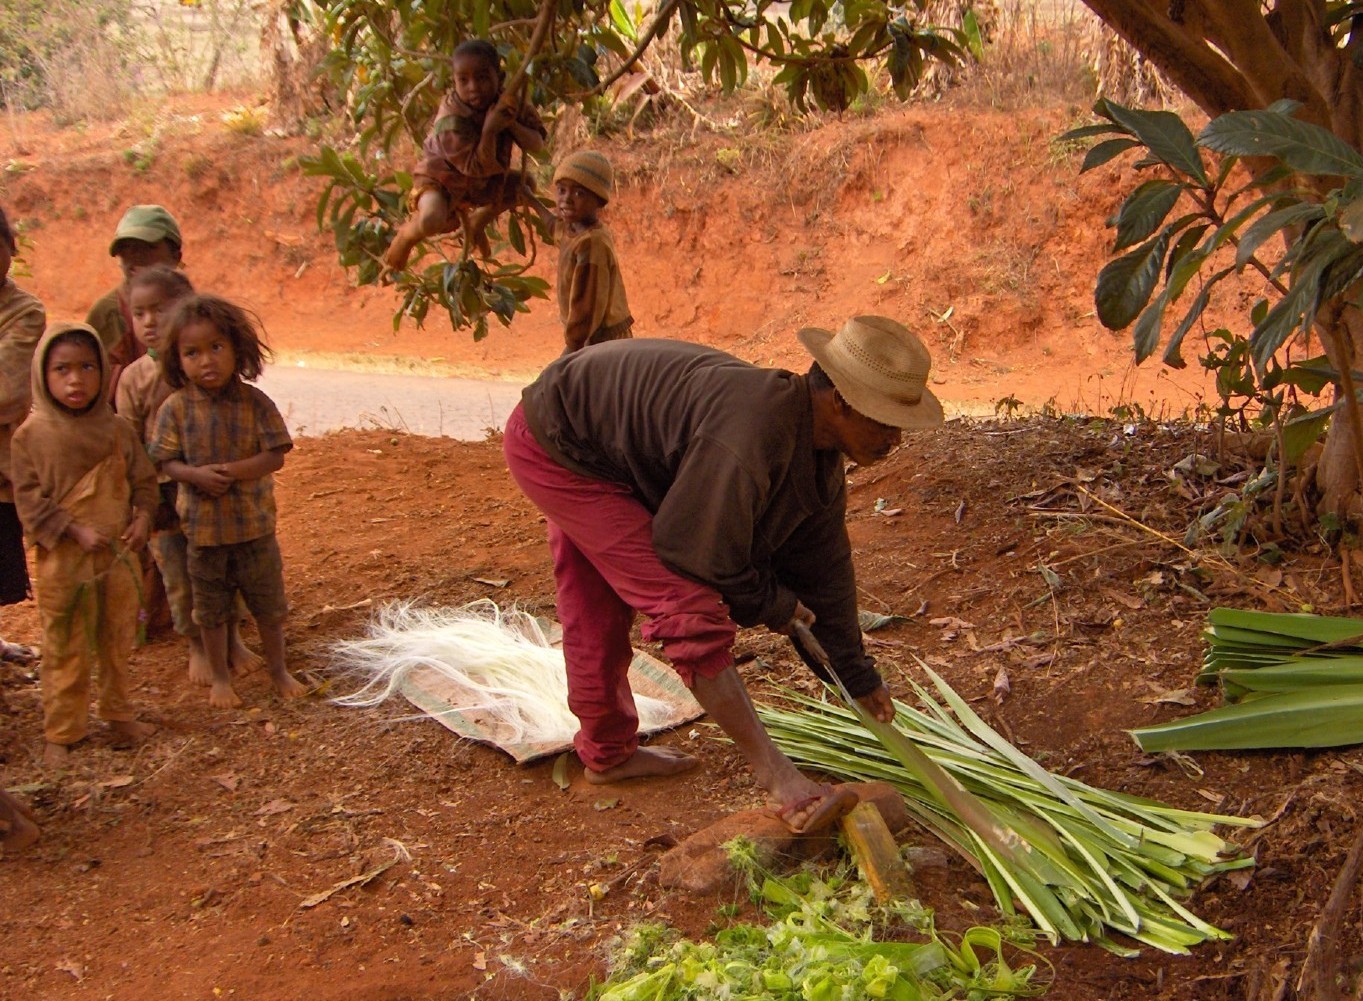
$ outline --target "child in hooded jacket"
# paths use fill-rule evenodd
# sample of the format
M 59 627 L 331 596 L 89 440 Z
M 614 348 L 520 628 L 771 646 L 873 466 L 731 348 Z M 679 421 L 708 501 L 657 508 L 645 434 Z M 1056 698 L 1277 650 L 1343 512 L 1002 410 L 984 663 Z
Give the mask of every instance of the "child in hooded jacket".
M 158 498 L 155 472 L 136 434 L 110 407 L 111 366 L 97 333 L 87 324 L 56 324 L 40 339 L 32 364 L 33 411 L 15 433 L 11 445 L 11 470 L 18 516 L 35 550 L 35 589 L 43 635 L 42 695 L 45 739 L 44 763 L 53 768 L 65 763 L 70 747 L 87 736 L 91 679 L 98 667 L 98 711 L 118 739 L 134 742 L 149 736 L 156 728 L 139 720 L 129 698 L 128 663 L 136 633 L 140 569 L 135 555 L 146 544 Z

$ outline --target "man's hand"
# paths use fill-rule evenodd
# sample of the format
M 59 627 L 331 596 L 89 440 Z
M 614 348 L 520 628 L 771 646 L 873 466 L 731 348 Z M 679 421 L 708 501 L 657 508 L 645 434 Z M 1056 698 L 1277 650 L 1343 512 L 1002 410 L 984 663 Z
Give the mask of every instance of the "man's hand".
M 893 721 L 895 714 L 892 698 L 886 686 L 882 684 L 879 688 L 857 699 L 857 701 L 863 709 L 880 722 L 889 723 Z
M 781 627 L 771 629 L 776 633 L 788 636 L 792 635 L 795 626 L 798 622 L 808 627 L 812 627 L 816 620 L 814 613 L 797 600 L 796 606 L 790 621 Z
M 65 534 L 69 536 L 76 541 L 84 552 L 93 553 L 103 549 L 108 545 L 109 539 L 105 534 L 92 527 L 72 521 L 65 529 Z
M 220 497 L 230 489 L 234 481 L 226 469 L 226 464 L 219 463 L 194 467 L 188 475 L 190 484 L 202 492 L 212 497 Z

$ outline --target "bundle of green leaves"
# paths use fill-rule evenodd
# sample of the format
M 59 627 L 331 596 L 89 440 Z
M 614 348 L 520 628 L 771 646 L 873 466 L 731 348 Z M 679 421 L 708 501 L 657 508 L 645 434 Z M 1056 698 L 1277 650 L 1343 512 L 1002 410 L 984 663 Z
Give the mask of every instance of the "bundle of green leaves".
M 1208 626 L 1203 634 L 1207 647 L 1198 682 L 1220 685 L 1226 705 L 1210 711 L 1130 732 L 1146 751 L 1326 747 L 1363 743 L 1363 619 L 1216 608 L 1209 613 Z
M 945 706 L 915 683 L 922 710 L 897 703 L 895 725 L 881 724 L 863 713 L 791 692 L 784 694 L 799 705 L 798 711 L 759 705 L 759 716 L 779 746 L 797 763 L 849 779 L 889 781 L 903 793 L 909 813 L 981 871 L 1005 915 L 1025 911 L 1050 940 L 1093 941 L 1121 955 L 1136 951 L 1112 938 L 1113 931 L 1167 952 L 1185 954 L 1193 944 L 1231 936 L 1197 917 L 1179 901 L 1209 875 L 1254 864 L 1212 831 L 1214 825 L 1260 826 L 1259 820 L 1185 811 L 1140 798 L 1096 788 L 1069 777 L 1048 772 L 989 727 L 949 685 L 920 660 Z

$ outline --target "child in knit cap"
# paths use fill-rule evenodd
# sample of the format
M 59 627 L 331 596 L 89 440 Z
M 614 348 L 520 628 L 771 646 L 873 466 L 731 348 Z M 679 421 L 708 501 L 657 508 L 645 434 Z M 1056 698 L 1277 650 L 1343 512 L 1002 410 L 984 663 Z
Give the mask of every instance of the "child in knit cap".
M 614 175 L 608 159 L 599 152 L 584 149 L 566 156 L 556 169 L 553 183 L 557 204 L 559 257 L 557 290 L 560 317 L 564 327 L 565 355 L 591 344 L 630 337 L 633 320 L 629 310 L 623 280 L 611 233 L 599 220 L 599 213 L 610 200 Z

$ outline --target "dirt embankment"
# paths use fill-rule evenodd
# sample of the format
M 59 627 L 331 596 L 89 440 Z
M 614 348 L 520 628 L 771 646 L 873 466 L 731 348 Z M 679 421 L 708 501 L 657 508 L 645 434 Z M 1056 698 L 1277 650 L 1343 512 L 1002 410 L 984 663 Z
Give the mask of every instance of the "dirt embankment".
M 1120 398 L 1179 413 L 1207 394 L 1199 373 L 1130 365 L 1129 336 L 1103 330 L 1093 315 L 1091 289 L 1111 239 L 1104 221 L 1136 181 L 1132 168 L 1116 163 L 1080 178 L 1077 155 L 1051 142 L 1074 118 L 1064 111 L 967 112 L 940 105 L 827 122 L 805 133 L 730 138 L 706 136 L 660 148 L 656 139 L 619 140 L 604 147 L 616 164 L 621 188 L 605 217 L 616 233 L 639 333 L 711 343 L 761 364 L 805 365 L 792 331 L 803 325 L 835 326 L 853 312 L 886 312 L 914 326 L 934 349 L 936 390 L 946 400 L 990 413 L 999 398 L 1104 412 Z M 57 318 L 77 317 L 118 278 L 106 245 L 122 209 L 135 202 L 162 201 L 183 223 L 188 271 L 200 286 L 238 299 L 258 310 L 283 356 L 321 366 L 527 377 L 558 354 L 561 343 L 555 305 L 546 301 L 478 345 L 434 316 L 423 331 L 408 323 L 392 331 L 392 290 L 354 287 L 336 261 L 329 235 L 315 229 L 316 181 L 302 176 L 296 162 L 315 145 L 305 139 L 239 135 L 220 121 L 221 98 L 163 109 L 154 127 L 130 125 L 55 132 L 34 116 L 9 136 L 12 158 L 0 198 L 29 229 L 31 278 L 26 280 Z M 535 270 L 552 278 L 553 250 L 542 251 Z

